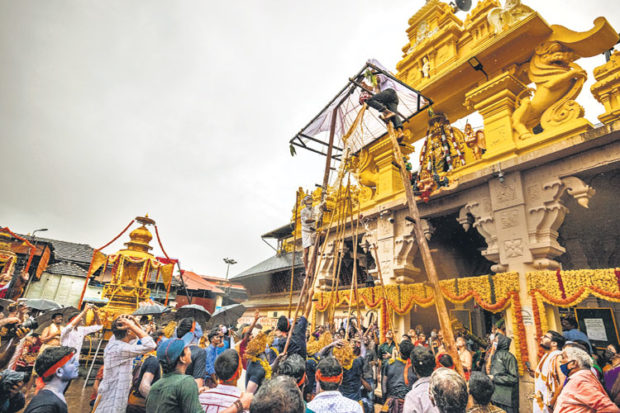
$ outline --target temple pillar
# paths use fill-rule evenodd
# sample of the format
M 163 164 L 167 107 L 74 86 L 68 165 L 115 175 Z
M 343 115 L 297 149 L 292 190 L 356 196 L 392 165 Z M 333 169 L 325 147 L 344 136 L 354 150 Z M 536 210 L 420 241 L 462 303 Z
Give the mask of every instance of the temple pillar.
M 402 181 L 398 169 L 394 166 L 395 162 L 394 153 L 389 139 L 385 139 L 380 141 L 371 149 L 377 169 L 376 178 L 376 191 L 373 200 L 376 204 L 385 199 L 392 197 L 394 194 L 403 190 Z
M 526 85 L 507 71 L 484 83 L 466 94 L 465 105 L 469 108 L 478 111 L 483 118 L 487 150 L 483 157 L 488 160 L 499 157 L 505 154 L 514 152 L 517 147 L 516 138 L 513 133 L 511 117 L 515 109 L 518 95 L 528 89 Z
M 593 95 L 599 102 L 603 104 L 605 108 L 605 113 L 597 117 L 604 123 L 609 123 L 620 117 L 620 51 L 614 51 L 608 62 L 594 69 L 594 77 L 598 81 L 591 86 L 591 91 Z
M 402 334 L 406 334 L 411 327 L 411 316 L 409 312 L 404 315 L 400 315 L 394 312 L 394 328 L 395 338 L 399 343 L 402 338 Z

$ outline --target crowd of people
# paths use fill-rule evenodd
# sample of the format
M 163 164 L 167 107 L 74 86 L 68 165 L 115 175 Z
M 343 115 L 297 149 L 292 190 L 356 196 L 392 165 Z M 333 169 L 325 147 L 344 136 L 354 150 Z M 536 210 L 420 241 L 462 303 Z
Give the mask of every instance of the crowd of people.
M 393 331 L 388 331 L 381 343 L 376 322 L 360 328 L 354 318 L 337 330 L 322 325 L 312 332 L 304 315 L 293 321 L 281 315 L 273 329 L 263 331 L 258 324 L 261 315 L 256 311 L 252 324 L 236 327 L 219 325 L 203 333 L 202 326 L 190 317 L 158 327 L 152 320 L 122 314 L 111 325 L 111 334 L 103 353 L 103 363 L 96 377 L 91 398 L 92 411 L 98 413 L 144 412 L 271 413 L 323 412 L 336 413 L 373 413 L 378 409 L 387 413 L 519 412 L 519 375 L 516 357 L 509 350 L 511 342 L 500 321 L 485 341 L 464 332 L 457 332 L 456 344 L 464 375 L 456 372 L 454 360 L 445 350 L 441 331 L 433 330 L 427 335 L 420 325 L 403 334 L 397 343 Z M 547 331 L 539 343 L 544 352 L 535 370 L 529 371 L 536 384 L 532 400 L 534 412 L 620 412 L 620 355 L 613 344 L 602 353 L 594 353 L 586 335 L 578 329 L 574 318 L 563 318 L 563 332 Z M 72 380 L 78 378 L 79 358 L 84 337 L 102 329 L 96 317 L 94 326 L 82 326 L 87 307 L 64 326 L 62 313 L 53 314 L 52 323 L 38 335 L 23 329 L 19 345 L 7 369 L 0 374 L 0 412 L 60 413 L 69 411 L 64 395 Z M 0 328 L 24 323 L 26 311 L 15 304 L 0 321 Z

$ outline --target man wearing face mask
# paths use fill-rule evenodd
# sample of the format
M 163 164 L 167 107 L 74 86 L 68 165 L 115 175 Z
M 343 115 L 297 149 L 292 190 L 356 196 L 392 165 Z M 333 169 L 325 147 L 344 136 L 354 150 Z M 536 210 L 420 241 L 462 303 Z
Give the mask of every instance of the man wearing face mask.
M 569 378 L 557 400 L 554 410 L 555 413 L 567 412 L 576 413 L 596 412 L 601 413 L 620 413 L 620 409 L 613 403 L 596 377 L 591 371 L 592 363 L 592 359 L 588 353 L 576 347 L 566 347 L 562 352 L 562 359 L 561 370 Z
M 60 346 L 58 347 L 49 347 L 42 352 L 37 359 L 35 365 L 35 370 L 45 385 L 31 401 L 26 408 L 25 413 L 67 413 L 68 411 L 64 393 L 70 381 L 78 377 L 79 362 L 76 353 L 75 349 L 67 346 Z
M 533 413 L 549 413 L 553 411 L 553 407 L 560 393 L 565 378 L 560 369 L 560 361 L 561 351 L 566 340 L 560 333 L 549 330 L 541 339 L 540 346 L 545 350 L 545 354 L 541 358 L 535 371 L 535 391 L 533 403 Z

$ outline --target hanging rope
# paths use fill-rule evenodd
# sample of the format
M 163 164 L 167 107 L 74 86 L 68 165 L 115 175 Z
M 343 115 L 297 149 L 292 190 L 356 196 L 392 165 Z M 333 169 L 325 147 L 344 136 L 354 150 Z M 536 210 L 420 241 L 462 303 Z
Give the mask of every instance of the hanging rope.
M 109 242 L 103 246 L 95 250 L 96 251 L 100 251 L 107 247 L 114 242 L 124 234 L 131 226 L 135 221 L 136 220 L 131 220 L 129 224 L 115 237 Z
M 131 226 L 136 220 L 131 220 L 129 224 L 115 237 L 109 242 L 103 246 L 99 248 L 94 250 L 92 255 L 91 260 L 87 274 L 78 305 L 78 309 L 80 309 L 82 305 L 86 290 L 90 279 L 92 275 L 93 264 L 96 254 L 105 248 L 110 245 L 123 235 Z

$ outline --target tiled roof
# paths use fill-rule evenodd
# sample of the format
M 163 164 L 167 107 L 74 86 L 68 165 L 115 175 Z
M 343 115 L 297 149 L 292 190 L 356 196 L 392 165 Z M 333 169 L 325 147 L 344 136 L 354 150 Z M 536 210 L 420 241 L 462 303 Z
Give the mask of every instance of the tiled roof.
M 252 276 L 257 276 L 276 272 L 291 268 L 293 252 L 285 253 L 271 257 L 248 269 L 237 275 L 230 277 L 230 279 L 237 279 L 246 278 Z M 301 251 L 295 254 L 295 268 L 303 267 L 302 255 Z
M 217 287 L 215 283 L 212 282 L 205 279 L 200 275 L 190 271 L 183 271 L 183 279 L 188 289 L 195 290 L 208 290 L 213 292 L 217 294 L 224 294 L 224 291 Z
M 75 264 L 63 261 L 48 265 L 45 272 L 52 274 L 86 277 L 87 271 Z
M 68 261 L 77 263 L 88 266 L 90 263 L 94 249 L 89 244 L 82 244 L 58 240 L 39 237 L 36 237 L 35 240 L 49 243 L 52 245 L 53 261 Z M 33 238 L 30 236 L 25 236 L 28 240 L 32 242 Z

